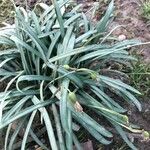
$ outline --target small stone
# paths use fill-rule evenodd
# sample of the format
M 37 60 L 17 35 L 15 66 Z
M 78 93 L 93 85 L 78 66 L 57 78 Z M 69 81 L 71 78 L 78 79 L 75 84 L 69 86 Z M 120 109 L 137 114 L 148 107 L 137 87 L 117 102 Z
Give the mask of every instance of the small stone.
M 119 41 L 122 41 L 126 39 L 126 36 L 122 34 L 123 35 L 119 35 L 118 38 Z
M 37 145 L 36 145 L 34 146 L 36 150 L 39 146 Z

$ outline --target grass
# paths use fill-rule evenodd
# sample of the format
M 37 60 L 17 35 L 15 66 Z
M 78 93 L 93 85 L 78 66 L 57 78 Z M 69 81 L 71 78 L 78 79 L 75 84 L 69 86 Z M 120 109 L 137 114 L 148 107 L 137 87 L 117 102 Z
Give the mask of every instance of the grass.
M 3 22 L 12 23 L 14 19 L 14 15 L 13 6 L 11 2 L 9 1 L 11 0 L 0 0 L 0 27 L 5 26 L 2 24 Z
M 148 20 L 150 20 L 150 2 L 147 0 L 143 2 L 142 3 L 142 13 L 143 17 L 147 19 Z
M 143 62 L 144 61 L 139 59 L 136 63 L 133 63 L 132 67 L 133 65 L 133 67 L 132 71 L 129 76 L 130 76 L 131 80 L 131 81 L 133 85 L 136 89 L 139 89 L 143 96 L 144 96 L 148 97 L 150 94 L 150 88 L 149 90 L 150 84 L 150 65 Z
M 0 52 L 0 71 L 1 81 L 6 83 L 6 87 L 0 94 L 0 129 L 7 129 L 5 140 L 5 149 L 11 150 L 19 132 L 23 127 L 24 133 L 19 149 L 24 150 L 29 143 L 28 139 L 30 135 L 33 140 L 44 149 L 50 149 L 55 150 L 59 149 L 63 150 L 67 149 L 72 150 L 74 144 L 78 150 L 82 149 L 74 127 L 78 125 L 86 130 L 100 143 L 107 145 L 111 143 L 113 135 L 110 131 L 106 129 L 106 126 L 96 120 L 91 112 L 95 112 L 100 118 L 102 115 L 106 122 L 109 122 L 110 126 L 114 128 L 131 149 L 137 149 L 129 139 L 126 134 L 126 130 L 133 133 L 144 134 L 144 139 L 150 138 L 146 131 L 132 127 L 132 125 L 129 121 L 126 112 L 127 111 L 122 104 L 117 102 L 116 97 L 110 97 L 111 93 L 117 95 L 122 99 L 136 106 L 139 111 L 141 111 L 141 105 L 135 96 L 141 94 L 138 90 L 118 79 L 102 74 L 102 70 L 107 63 L 114 61 L 124 65 L 136 59 L 129 55 L 128 48 L 143 44 L 139 41 L 135 40 L 127 40 L 120 42 L 116 41 L 112 44 L 105 42 L 108 37 L 105 35 L 114 7 L 114 0 L 111 1 L 106 12 L 101 20 L 95 26 L 88 20 L 83 12 L 78 11 L 78 6 L 72 8 L 72 3 L 65 1 L 54 1 L 52 6 L 41 3 L 36 6 L 43 10 L 42 13 L 35 11 L 28 11 L 19 7 L 15 7 L 15 26 L 0 28 L 0 45 L 10 46 L 8 48 L 4 47 L 3 51 Z M 46 130 L 45 134 L 47 138 L 47 143 L 41 142 L 41 136 L 37 136 L 35 120 L 39 122 Z M 96 61 L 100 62 L 98 69 L 88 67 Z M 13 124 L 17 119 L 18 123 L 15 129 L 13 133 L 10 132 Z M 68 7 L 73 9 L 67 9 Z

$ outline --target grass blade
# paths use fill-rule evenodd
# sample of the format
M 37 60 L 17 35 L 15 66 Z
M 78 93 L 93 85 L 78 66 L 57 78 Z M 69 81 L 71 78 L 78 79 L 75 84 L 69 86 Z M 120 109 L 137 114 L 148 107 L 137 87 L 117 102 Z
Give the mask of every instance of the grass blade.
M 56 150 L 59 148 L 57 146 L 55 137 L 51 122 L 50 118 L 49 117 L 48 113 L 44 107 L 43 108 L 39 108 L 39 110 L 43 116 L 44 121 L 46 126 L 48 135 L 52 150 Z M 39 104 L 40 103 L 41 103 L 39 99 L 38 98 L 34 96 L 32 100 L 35 105 Z
M 33 121 L 37 111 L 36 109 L 35 111 L 33 111 L 31 115 L 28 123 L 23 137 L 21 148 L 21 150 L 25 150 L 25 146 L 29 132 Z

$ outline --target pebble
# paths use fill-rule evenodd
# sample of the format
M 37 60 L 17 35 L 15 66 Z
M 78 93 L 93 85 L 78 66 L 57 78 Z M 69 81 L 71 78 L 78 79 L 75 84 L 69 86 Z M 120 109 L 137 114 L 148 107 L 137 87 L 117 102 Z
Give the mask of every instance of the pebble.
M 118 38 L 119 41 L 122 41 L 126 39 L 126 36 L 122 34 L 123 35 L 119 35 Z

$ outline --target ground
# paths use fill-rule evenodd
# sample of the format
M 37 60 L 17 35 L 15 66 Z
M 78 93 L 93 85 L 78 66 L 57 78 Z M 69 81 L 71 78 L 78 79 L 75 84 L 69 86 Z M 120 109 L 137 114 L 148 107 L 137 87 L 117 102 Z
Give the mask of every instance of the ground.
M 115 3 L 115 15 L 114 20 L 111 24 L 109 28 L 109 30 L 110 30 L 119 25 L 124 25 L 124 27 L 119 28 L 113 32 L 114 36 L 118 37 L 122 36 L 122 37 L 130 39 L 131 38 L 136 38 L 144 42 L 146 42 L 150 41 L 150 26 L 147 20 L 143 18 L 141 8 L 142 8 L 142 4 L 140 0 L 116 0 Z M 128 113 L 130 117 L 131 122 L 132 122 L 138 125 L 146 130 L 150 131 L 150 117 L 149 119 L 150 113 L 150 98 L 149 100 L 150 94 L 150 46 L 148 45 L 137 47 L 133 50 L 137 49 L 136 56 L 136 57 L 140 57 L 138 62 L 133 64 L 133 74 L 130 75 L 131 79 L 131 84 L 140 90 L 143 94 L 140 98 L 143 107 L 142 112 L 138 112 L 135 108 L 131 106 L 127 106 L 129 110 Z M 2 1 L 4 0 L 0 0 L 0 26 L 2 26 L 2 21 L 6 20 L 4 21 L 11 23 L 13 22 L 13 18 L 12 5 L 10 5 L 10 0 L 6 0 L 3 4 Z M 93 142 L 99 150 L 107 150 L 118 149 L 127 150 L 129 149 L 116 135 L 116 142 L 106 147 L 99 145 L 98 146 L 96 142 Z M 95 20 L 100 18 L 102 13 L 106 10 L 106 8 L 108 0 L 99 0 L 100 6 L 101 7 L 97 9 L 96 17 L 94 18 Z M 134 138 L 135 142 L 139 150 L 149 150 L 150 148 L 150 140 L 149 142 L 145 142 L 141 141 L 137 138 Z M 88 8 L 93 5 L 94 2 L 90 0 L 91 1 L 86 1 L 80 0 L 79 3 L 83 3 L 84 5 L 83 7 L 87 9 Z M 85 139 L 82 141 L 88 140 L 88 139 L 93 141 L 94 140 L 89 138 L 91 137 L 87 135 L 80 135 L 81 139 Z M 28 1 L 30 5 L 37 1 L 29 0 Z M 15 1 L 19 4 L 22 4 L 20 0 Z

